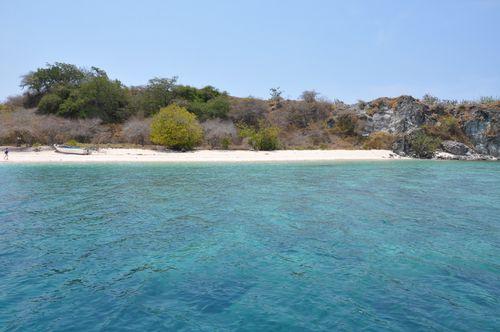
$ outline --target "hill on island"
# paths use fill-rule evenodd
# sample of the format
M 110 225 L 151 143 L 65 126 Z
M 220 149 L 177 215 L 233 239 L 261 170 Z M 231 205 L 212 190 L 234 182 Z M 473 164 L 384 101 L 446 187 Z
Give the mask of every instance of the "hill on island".
M 125 86 L 118 80 L 109 78 L 105 71 L 94 67 L 87 69 L 64 63 L 55 63 L 26 74 L 20 82 L 25 91 L 22 95 L 9 97 L 0 107 L 0 145 L 48 145 L 70 141 L 89 144 L 126 144 L 149 145 L 152 118 L 161 109 L 174 104 L 195 115 L 203 130 L 202 148 L 217 149 L 391 149 L 402 155 L 430 158 L 440 151 L 455 159 L 500 157 L 500 100 L 488 97 L 475 101 L 444 100 L 428 95 L 418 99 L 411 96 L 387 97 L 347 104 L 339 100 L 330 100 L 322 97 L 315 91 L 304 91 L 298 100 L 284 99 L 279 88 L 270 88 L 270 96 L 267 100 L 251 97 L 239 98 L 211 86 L 200 88 L 178 84 L 176 78 L 153 78 L 142 86 Z

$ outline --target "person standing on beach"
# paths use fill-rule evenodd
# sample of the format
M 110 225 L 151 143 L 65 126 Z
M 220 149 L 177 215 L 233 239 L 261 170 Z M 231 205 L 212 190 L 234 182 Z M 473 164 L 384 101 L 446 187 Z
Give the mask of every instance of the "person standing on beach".
M 4 160 L 8 160 L 8 158 L 9 148 L 6 148 L 4 152 Z

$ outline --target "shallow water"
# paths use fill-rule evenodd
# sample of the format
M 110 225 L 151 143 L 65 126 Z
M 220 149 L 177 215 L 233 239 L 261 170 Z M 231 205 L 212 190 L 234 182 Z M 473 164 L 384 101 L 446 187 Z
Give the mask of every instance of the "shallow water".
M 235 330 L 395 330 L 499 331 L 500 324 L 500 163 L 407 161 L 291 164 L 190 164 L 0 165 L 0 330 L 38 331 L 81 330 Z

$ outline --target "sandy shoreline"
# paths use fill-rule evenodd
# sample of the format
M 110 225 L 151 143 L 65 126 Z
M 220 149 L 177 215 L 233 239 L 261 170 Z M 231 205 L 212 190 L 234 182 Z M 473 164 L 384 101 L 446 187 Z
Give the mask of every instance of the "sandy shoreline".
M 61 154 L 54 151 L 42 151 L 38 152 L 30 151 L 10 151 L 8 162 L 0 158 L 0 164 L 21 163 L 86 163 L 96 162 L 100 163 L 113 162 L 161 162 L 165 163 L 188 162 L 269 162 L 292 161 L 325 161 L 348 160 L 383 160 L 402 159 L 389 150 L 298 150 L 258 151 L 234 150 L 230 151 L 212 150 L 200 150 L 182 153 L 176 152 L 166 152 L 143 149 L 104 148 L 89 155 L 75 155 Z

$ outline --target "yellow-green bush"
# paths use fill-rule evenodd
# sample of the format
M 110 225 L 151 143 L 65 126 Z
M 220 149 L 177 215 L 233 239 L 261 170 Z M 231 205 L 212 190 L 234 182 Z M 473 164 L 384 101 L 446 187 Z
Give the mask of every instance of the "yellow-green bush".
M 151 141 L 156 144 L 162 145 L 168 148 L 176 150 L 191 150 L 202 142 L 203 132 L 202 128 L 198 122 L 195 115 L 189 112 L 184 108 L 174 104 L 171 105 L 161 109 L 153 118 L 151 126 Z
M 395 136 L 391 134 L 386 132 L 378 131 L 380 132 L 375 132 L 370 135 L 366 141 L 363 146 L 366 149 L 392 149 L 392 146 L 395 140 Z
M 279 128 L 272 126 L 266 126 L 261 124 L 259 130 L 249 127 L 240 127 L 240 131 L 239 133 L 240 137 L 245 137 L 249 138 L 249 142 L 253 149 L 258 150 L 268 151 L 275 150 L 279 148 L 280 144 L 278 137 L 279 133 Z
M 79 142 L 73 139 L 68 140 L 65 144 L 65 145 L 70 146 L 79 146 L 80 144 Z

